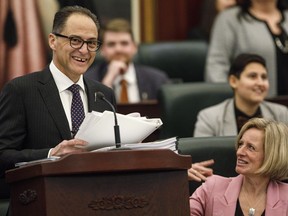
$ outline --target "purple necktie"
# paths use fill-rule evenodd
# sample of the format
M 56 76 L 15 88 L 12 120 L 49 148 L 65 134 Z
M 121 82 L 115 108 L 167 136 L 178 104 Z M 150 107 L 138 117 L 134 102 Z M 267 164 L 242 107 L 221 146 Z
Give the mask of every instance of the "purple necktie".
M 83 103 L 79 92 L 80 86 L 77 84 L 73 84 L 67 89 L 70 90 L 73 94 L 73 95 L 71 107 L 71 111 L 72 129 L 72 134 L 75 135 L 79 129 L 79 128 L 85 117 Z

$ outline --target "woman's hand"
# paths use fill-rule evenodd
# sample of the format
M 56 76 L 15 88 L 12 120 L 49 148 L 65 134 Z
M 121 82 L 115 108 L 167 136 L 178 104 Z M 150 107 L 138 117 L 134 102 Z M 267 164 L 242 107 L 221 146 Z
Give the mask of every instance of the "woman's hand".
M 206 181 L 206 177 L 213 175 L 213 171 L 212 168 L 208 168 L 208 166 L 210 166 L 214 164 L 214 160 L 213 159 L 209 159 L 211 160 L 204 161 L 197 163 L 193 163 L 188 171 L 188 179 L 190 180 L 199 181 L 197 182 Z

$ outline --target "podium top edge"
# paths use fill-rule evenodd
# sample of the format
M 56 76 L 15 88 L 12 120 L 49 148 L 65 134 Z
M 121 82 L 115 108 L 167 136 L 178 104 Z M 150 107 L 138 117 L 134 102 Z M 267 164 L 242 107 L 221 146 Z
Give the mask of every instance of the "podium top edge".
M 190 168 L 192 163 L 191 156 L 179 155 L 168 149 L 157 149 L 153 150 L 126 150 L 102 152 L 93 152 L 69 154 L 58 160 L 25 166 L 6 171 L 6 175 L 5 178 L 7 183 L 11 183 L 27 179 L 38 177 L 53 176 L 76 175 L 98 173 L 135 172 L 139 171 L 180 170 L 186 170 Z

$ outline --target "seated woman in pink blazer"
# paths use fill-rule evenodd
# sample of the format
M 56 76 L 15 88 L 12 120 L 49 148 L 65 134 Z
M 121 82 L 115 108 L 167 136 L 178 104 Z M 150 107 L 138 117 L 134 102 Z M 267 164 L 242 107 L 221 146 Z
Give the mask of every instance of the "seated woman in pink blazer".
M 236 147 L 236 157 L 237 155 L 236 172 L 240 174 L 236 177 L 228 178 L 215 175 L 208 177 L 206 182 L 195 191 L 190 198 L 190 215 L 221 216 L 231 215 L 266 216 L 288 216 L 288 184 L 280 182 L 288 178 L 288 125 L 271 120 L 266 120 L 262 118 L 253 118 L 246 123 L 241 129 L 237 138 Z

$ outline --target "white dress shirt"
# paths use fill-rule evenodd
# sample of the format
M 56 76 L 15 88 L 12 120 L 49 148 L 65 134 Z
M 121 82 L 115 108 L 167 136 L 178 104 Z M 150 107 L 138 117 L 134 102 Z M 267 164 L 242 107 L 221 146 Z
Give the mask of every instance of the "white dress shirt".
M 135 68 L 133 63 L 130 63 L 127 70 L 125 74 L 118 76 L 114 81 L 113 85 L 116 98 L 117 102 L 119 102 L 121 89 L 121 85 L 120 83 L 122 79 L 125 79 L 127 83 L 128 97 L 129 103 L 136 103 L 140 102 L 140 98 L 137 80 Z
M 73 95 L 71 91 L 67 89 L 75 83 L 71 80 L 63 73 L 57 68 L 53 61 L 50 62 L 49 68 L 52 74 L 54 80 L 58 89 L 61 101 L 68 121 L 70 129 L 71 132 L 72 130 L 71 107 Z M 80 78 L 77 83 L 80 87 L 80 94 L 83 104 L 85 116 L 87 114 L 88 110 L 88 101 L 84 83 L 83 79 L 83 75 L 81 75 Z M 52 149 L 50 149 L 47 157 L 50 157 L 50 154 Z

